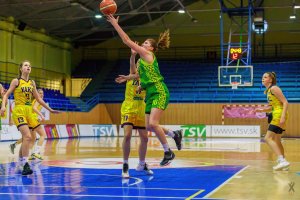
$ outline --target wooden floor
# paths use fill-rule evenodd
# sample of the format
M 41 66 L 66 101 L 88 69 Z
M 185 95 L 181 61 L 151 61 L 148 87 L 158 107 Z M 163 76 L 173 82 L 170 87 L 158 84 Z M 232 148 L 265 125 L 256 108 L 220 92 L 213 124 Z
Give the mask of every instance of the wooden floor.
M 195 169 L 204 174 L 210 169 L 217 170 L 221 175 L 216 174 L 209 180 L 205 179 L 206 185 L 215 184 L 214 186 L 206 186 L 209 188 L 198 188 L 197 184 L 201 185 L 204 179 L 201 179 L 202 174 L 197 181 L 192 180 L 188 174 L 185 180 L 195 192 L 185 194 L 181 196 L 181 199 L 203 199 L 201 198 L 211 199 L 300 199 L 300 139 L 284 139 L 283 142 L 286 153 L 286 158 L 291 164 L 289 171 L 273 172 L 272 167 L 275 163 L 276 157 L 270 151 L 268 146 L 261 139 L 208 139 L 204 140 L 196 139 L 184 139 L 184 148 L 180 151 L 174 150 L 176 157 L 174 161 L 168 166 L 163 169 L 157 166 L 163 155 L 160 144 L 156 138 L 150 138 L 147 152 L 148 163 L 155 173 L 151 184 L 155 184 L 164 179 L 159 179 L 159 174 L 164 172 L 160 170 L 182 169 L 182 174 L 179 173 L 180 178 L 184 178 L 183 169 Z M 45 143 L 44 150 L 45 159 L 41 164 L 45 166 L 51 166 L 67 168 L 112 169 L 116 169 L 116 174 L 121 174 L 122 158 L 122 138 L 112 137 L 105 138 L 93 138 L 49 140 Z M 13 199 L 15 193 L 2 189 L 11 186 L 8 180 L 15 176 L 11 169 L 4 169 L 1 174 L 0 191 L 0 199 Z M 17 160 L 17 154 L 11 154 L 8 147 L 10 142 L 0 142 L 0 163 L 8 168 Z M 137 155 L 138 138 L 133 137 L 131 144 L 132 148 L 131 152 L 130 167 L 133 170 L 136 166 L 138 154 Z M 228 167 L 237 166 L 236 171 L 220 182 L 217 178 L 225 173 L 230 172 L 231 168 L 225 168 Z M 146 195 L 140 196 L 139 199 L 151 199 L 151 192 Z M 119 194 L 116 199 L 120 199 L 124 195 L 130 197 L 129 193 L 124 194 L 124 192 Z M 210 190 L 204 195 L 200 196 L 202 190 Z M 36 199 L 48 199 L 43 194 Z M 170 139 L 171 146 L 175 149 L 175 143 Z M 175 180 L 164 180 L 169 184 Z M 144 187 L 150 187 L 148 180 Z M 102 198 L 113 199 L 108 196 L 102 196 Z M 167 196 L 162 195 L 162 198 L 167 199 Z M 40 176 L 44 172 L 40 169 Z M 197 190 L 201 191 L 197 196 Z M 222 170 L 218 171 L 219 166 Z

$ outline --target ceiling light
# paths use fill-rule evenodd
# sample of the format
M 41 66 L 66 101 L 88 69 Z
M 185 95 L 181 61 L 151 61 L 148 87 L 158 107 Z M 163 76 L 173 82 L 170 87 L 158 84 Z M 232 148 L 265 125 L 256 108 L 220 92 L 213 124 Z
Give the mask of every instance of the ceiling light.
M 185 13 L 185 10 L 181 10 L 183 9 L 179 10 L 178 9 L 178 13 L 182 14 Z
M 295 15 L 291 15 L 290 18 L 291 19 L 296 19 L 296 16 Z
M 95 18 L 99 19 L 103 17 L 101 16 L 103 15 L 97 14 L 96 13 Z

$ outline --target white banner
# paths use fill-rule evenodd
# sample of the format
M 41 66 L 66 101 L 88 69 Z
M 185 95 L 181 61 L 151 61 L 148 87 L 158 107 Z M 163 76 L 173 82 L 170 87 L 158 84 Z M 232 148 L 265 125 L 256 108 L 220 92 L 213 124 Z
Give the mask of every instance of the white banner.
M 87 137 L 94 136 L 93 133 L 93 125 L 80 125 L 82 124 L 78 125 L 78 129 L 79 129 L 80 136 Z
M 166 129 L 173 131 L 178 130 L 183 130 L 183 137 L 200 138 L 212 137 L 211 136 L 211 126 L 205 125 L 201 125 L 202 124 L 198 125 L 160 125 Z M 119 126 L 119 136 L 124 136 L 124 129 Z M 132 136 L 138 136 L 138 131 L 133 129 Z M 156 136 L 154 132 L 150 132 L 149 130 L 148 135 L 150 137 L 154 137 Z
M 2 130 L 0 136 L 0 141 L 11 140 L 17 140 L 21 138 L 22 137 L 21 134 L 16 127 L 17 126 L 2 125 Z
M 59 138 L 69 138 L 68 131 L 67 133 L 66 125 L 59 125 L 57 126 L 59 134 Z
M 212 126 L 211 127 L 211 136 L 214 137 L 259 137 L 261 136 L 260 131 L 260 126 L 254 125 L 251 126 L 247 125 L 214 125 Z
M 93 124 L 95 125 L 79 125 L 79 128 L 80 136 L 87 136 L 104 137 L 117 137 L 118 135 L 117 126 L 115 125 L 108 124 L 100 125 L 102 124 L 97 125 Z

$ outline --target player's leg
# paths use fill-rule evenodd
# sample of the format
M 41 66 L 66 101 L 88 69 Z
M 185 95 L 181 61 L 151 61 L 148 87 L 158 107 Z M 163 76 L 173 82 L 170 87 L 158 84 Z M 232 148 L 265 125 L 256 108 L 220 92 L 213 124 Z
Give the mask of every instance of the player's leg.
M 124 130 L 124 137 L 122 145 L 123 153 L 123 162 L 122 177 L 125 178 L 129 178 L 129 163 L 128 163 L 130 152 L 131 138 L 133 126 L 132 125 L 132 124 L 127 123 L 129 124 L 124 124 L 122 125 Z
M 148 138 L 148 134 L 146 129 L 142 128 L 144 129 L 138 129 L 140 139 L 139 152 L 139 163 L 136 169 L 138 171 L 143 171 L 148 175 L 153 175 L 153 171 L 149 169 L 149 167 L 145 160 L 147 151 Z
M 39 125 L 39 126 L 35 128 L 33 132 L 34 132 L 34 134 L 38 133 L 40 137 L 36 145 L 32 154 L 32 157 L 39 158 L 37 159 L 43 160 L 43 158 L 41 154 L 41 150 L 44 143 L 44 142 L 46 135 L 45 131 L 42 126 Z

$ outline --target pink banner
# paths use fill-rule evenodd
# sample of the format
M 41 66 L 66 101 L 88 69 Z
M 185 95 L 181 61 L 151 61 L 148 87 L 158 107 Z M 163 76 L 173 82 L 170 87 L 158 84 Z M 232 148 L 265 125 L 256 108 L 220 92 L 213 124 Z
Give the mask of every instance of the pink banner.
M 259 119 L 264 118 L 266 117 L 266 113 L 262 112 L 255 112 L 255 109 L 260 107 L 262 106 L 252 107 L 243 107 L 237 106 L 239 107 L 234 107 L 224 106 L 224 116 L 227 118 L 261 118 Z

